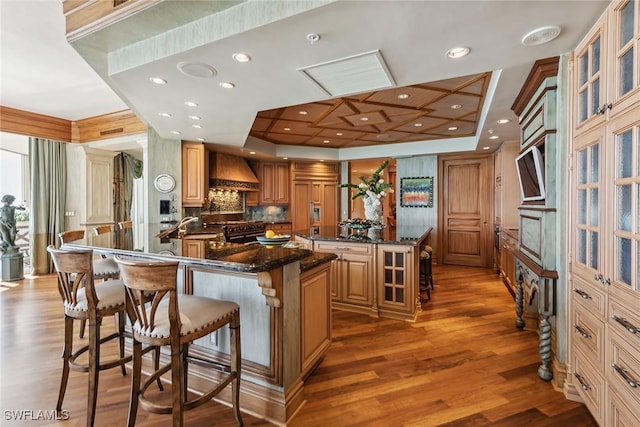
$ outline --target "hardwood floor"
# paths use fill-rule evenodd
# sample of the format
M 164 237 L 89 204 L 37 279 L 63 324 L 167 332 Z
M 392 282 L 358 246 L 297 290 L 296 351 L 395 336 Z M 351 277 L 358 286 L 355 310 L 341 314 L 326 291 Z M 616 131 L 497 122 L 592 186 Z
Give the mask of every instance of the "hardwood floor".
M 425 302 L 418 322 L 413 324 L 336 311 L 333 316 L 333 344 L 323 361 L 307 381 L 305 389 L 307 402 L 289 425 L 296 427 L 319 426 L 536 426 L 598 426 L 583 405 L 570 401 L 536 376 L 539 360 L 536 331 L 515 329 L 513 301 L 493 270 L 448 266 L 434 266 L 435 289 L 431 301 Z M 54 275 L 3 283 L 0 287 L 0 401 L 2 426 L 85 426 L 87 375 L 71 371 L 64 407 L 68 411 L 69 420 L 44 420 L 55 407 L 60 378 L 63 331 L 62 312 Z M 101 372 L 100 378 L 96 426 L 123 426 L 127 420 L 129 379 L 114 369 Z M 186 413 L 185 424 L 191 426 L 235 426 L 232 410 L 214 401 Z M 152 414 L 139 409 L 137 426 L 145 427 L 170 425 L 170 416 Z M 267 422 L 243 413 L 246 426 L 266 426 Z M 114 322 L 107 319 L 102 333 L 110 331 Z M 105 358 L 116 350 L 103 350 Z M 22 410 L 23 420 L 16 420 Z

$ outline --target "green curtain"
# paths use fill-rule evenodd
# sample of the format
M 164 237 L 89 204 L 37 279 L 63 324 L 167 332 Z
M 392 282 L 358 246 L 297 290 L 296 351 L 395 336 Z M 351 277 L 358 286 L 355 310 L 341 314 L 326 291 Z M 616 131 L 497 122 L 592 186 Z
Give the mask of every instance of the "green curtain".
M 141 178 L 143 165 L 142 161 L 138 160 L 126 153 L 120 153 L 116 158 L 114 162 L 114 176 L 116 195 L 116 204 L 114 214 L 116 223 L 123 221 L 131 220 L 131 210 L 133 190 L 133 180 Z M 133 235 L 131 229 L 124 233 L 116 233 L 116 248 L 133 249 Z
M 32 274 L 37 275 L 47 274 L 54 271 L 52 262 L 46 250 L 48 245 L 57 245 L 58 233 L 64 231 L 65 221 L 67 170 L 66 143 L 40 138 L 30 137 L 29 142 L 29 153 L 31 194 L 30 201 L 31 213 L 30 217 Z

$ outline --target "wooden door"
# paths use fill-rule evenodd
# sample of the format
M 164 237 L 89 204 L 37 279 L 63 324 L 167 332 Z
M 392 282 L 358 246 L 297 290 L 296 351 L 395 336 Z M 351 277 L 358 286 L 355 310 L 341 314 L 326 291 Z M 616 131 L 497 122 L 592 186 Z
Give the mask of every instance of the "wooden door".
M 493 204 L 493 188 L 492 184 L 493 168 L 493 162 L 490 156 L 471 155 L 463 156 L 443 156 L 439 158 L 440 189 L 439 218 L 441 232 L 439 249 L 443 263 L 470 266 L 478 266 L 491 267 L 493 263 L 493 226 L 490 221 L 493 216 L 492 208 Z

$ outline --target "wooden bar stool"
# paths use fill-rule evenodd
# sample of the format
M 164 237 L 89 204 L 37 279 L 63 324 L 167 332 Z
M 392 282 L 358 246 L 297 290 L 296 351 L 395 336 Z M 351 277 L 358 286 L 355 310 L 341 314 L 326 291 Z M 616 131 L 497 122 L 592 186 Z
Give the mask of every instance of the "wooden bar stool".
M 97 397 L 99 371 L 120 366 L 123 375 L 126 375 L 125 363 L 131 361 L 133 357 L 124 355 L 125 291 L 123 282 L 119 280 L 106 281 L 94 287 L 93 260 L 93 252 L 89 250 L 62 250 L 50 245 L 47 249 L 51 255 L 57 273 L 58 287 L 64 307 L 64 327 L 63 370 L 56 410 L 61 412 L 70 369 L 89 373 L 87 415 L 87 426 L 94 426 Z M 73 352 L 73 320 L 89 321 L 89 343 Z M 119 359 L 100 363 L 100 345 L 117 338 L 119 342 Z M 106 337 L 101 337 L 100 330 L 103 317 L 116 316 L 117 331 Z M 88 351 L 88 363 L 84 365 L 76 362 L 77 357 Z
M 433 250 L 431 246 L 427 245 L 421 250 L 420 257 L 420 267 L 419 271 L 420 291 L 421 293 L 424 292 L 427 294 L 427 300 L 431 300 L 431 290 L 434 289 L 433 277 L 432 276 L 432 264 Z
M 138 404 L 145 410 L 155 413 L 171 413 L 174 427 L 183 426 L 183 412 L 207 402 L 223 390 L 230 382 L 232 387 L 232 404 L 237 424 L 242 425 L 239 403 L 239 394 L 241 363 L 240 322 L 239 307 L 236 303 L 191 295 L 177 294 L 177 279 L 178 261 L 154 262 L 126 259 L 115 256 L 119 265 L 126 290 L 126 310 L 132 324 L 133 336 L 133 359 L 132 380 L 128 426 L 134 427 L 136 419 Z M 229 363 L 224 365 L 210 360 L 211 366 L 221 371 L 221 380 L 208 391 L 190 400 L 187 387 L 189 348 L 190 343 L 221 328 L 229 324 L 230 336 L 230 348 Z M 157 346 L 170 345 L 171 357 L 170 363 L 157 370 L 141 385 L 141 346 L 143 344 Z M 161 405 L 146 398 L 145 392 L 149 385 L 171 369 L 172 395 L 172 405 Z M 151 306 L 146 306 L 143 300 L 147 296 L 151 297 Z M 199 364 L 210 362 L 198 357 Z
M 102 280 L 119 279 L 119 268 L 113 259 L 101 255 L 101 256 L 93 258 L 93 278 L 97 280 Z M 81 229 L 76 230 L 70 230 L 62 232 L 58 234 L 62 245 L 84 239 L 85 235 L 85 231 Z M 83 339 L 86 326 L 85 327 L 86 320 L 81 320 L 79 332 L 79 337 Z

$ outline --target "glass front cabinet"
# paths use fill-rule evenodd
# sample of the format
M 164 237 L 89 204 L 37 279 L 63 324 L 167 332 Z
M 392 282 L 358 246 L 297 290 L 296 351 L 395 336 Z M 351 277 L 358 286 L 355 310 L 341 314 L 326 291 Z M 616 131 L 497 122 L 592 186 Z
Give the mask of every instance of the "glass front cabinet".
M 592 31 L 576 51 L 572 72 L 574 132 L 571 153 L 571 234 L 569 304 L 569 365 L 565 393 L 579 396 L 601 426 L 640 425 L 640 297 L 640 121 L 639 90 L 640 4 L 632 1 L 614 1 Z

